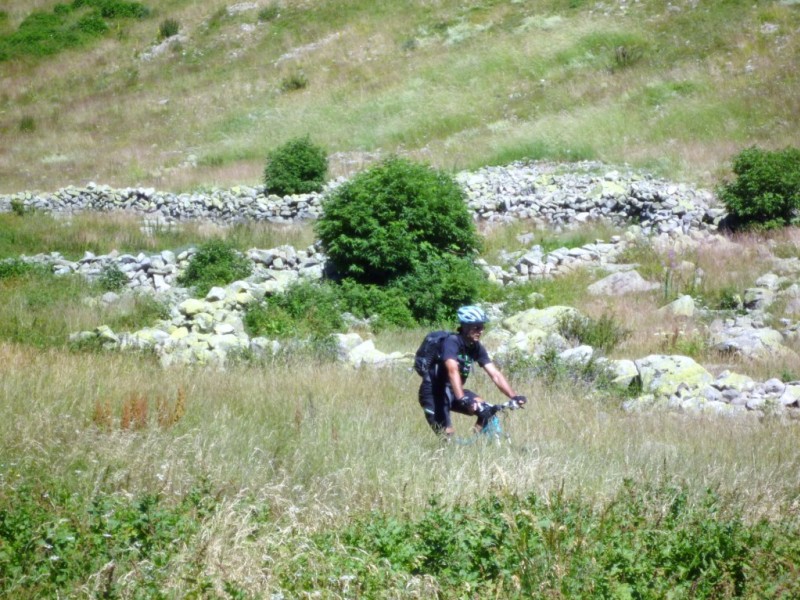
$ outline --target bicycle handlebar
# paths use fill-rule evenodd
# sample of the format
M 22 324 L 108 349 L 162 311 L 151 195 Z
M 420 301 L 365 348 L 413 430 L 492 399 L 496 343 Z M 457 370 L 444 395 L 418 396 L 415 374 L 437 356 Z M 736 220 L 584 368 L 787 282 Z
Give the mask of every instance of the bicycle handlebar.
M 505 410 L 515 410 L 522 409 L 523 405 L 513 399 L 501 404 L 495 404 L 485 403 L 489 411 L 492 416 L 496 414 Z

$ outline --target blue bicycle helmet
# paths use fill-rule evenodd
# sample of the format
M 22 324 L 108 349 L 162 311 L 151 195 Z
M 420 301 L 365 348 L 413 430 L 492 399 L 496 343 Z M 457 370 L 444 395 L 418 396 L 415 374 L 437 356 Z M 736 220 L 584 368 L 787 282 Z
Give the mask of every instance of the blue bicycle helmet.
M 484 311 L 480 307 L 473 305 L 461 306 L 457 311 L 457 316 L 460 324 L 470 325 L 471 324 L 482 324 L 487 323 L 488 319 Z

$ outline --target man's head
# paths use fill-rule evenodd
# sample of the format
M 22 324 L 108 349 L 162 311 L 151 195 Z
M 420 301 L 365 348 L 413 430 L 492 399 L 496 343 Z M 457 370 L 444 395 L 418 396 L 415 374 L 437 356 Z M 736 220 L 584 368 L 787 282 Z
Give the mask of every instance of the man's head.
M 459 332 L 470 342 L 478 342 L 488 319 L 484 311 L 479 306 L 470 305 L 460 307 L 457 312 L 459 323 Z

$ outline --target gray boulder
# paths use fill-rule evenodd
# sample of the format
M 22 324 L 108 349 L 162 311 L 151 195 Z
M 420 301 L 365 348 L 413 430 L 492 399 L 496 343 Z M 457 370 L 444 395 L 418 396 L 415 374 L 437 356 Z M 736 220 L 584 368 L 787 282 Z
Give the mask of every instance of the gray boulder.
M 588 291 L 593 295 L 599 295 L 618 296 L 633 293 L 647 292 L 660 288 L 659 284 L 646 281 L 636 270 L 622 271 L 614 273 L 592 284 L 588 287 Z

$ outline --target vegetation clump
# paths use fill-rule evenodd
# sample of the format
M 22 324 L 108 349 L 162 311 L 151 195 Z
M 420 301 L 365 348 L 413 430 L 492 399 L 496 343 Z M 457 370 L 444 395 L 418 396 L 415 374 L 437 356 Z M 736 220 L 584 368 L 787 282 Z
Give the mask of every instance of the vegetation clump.
M 74 0 L 69 4 L 57 4 L 51 12 L 35 11 L 30 14 L 21 22 L 16 31 L 0 36 L 0 61 L 26 56 L 37 57 L 49 56 L 70 48 L 80 47 L 105 34 L 109 29 L 108 20 L 128 18 L 146 18 L 150 13 L 150 9 L 140 2 L 120 0 Z
M 334 191 L 327 199 L 317 226 L 317 232 L 329 258 L 342 276 L 364 285 L 384 285 L 401 289 L 408 298 L 414 317 L 420 322 L 447 320 L 456 306 L 473 300 L 478 294 L 482 277 L 471 261 L 479 246 L 479 239 L 461 189 L 451 177 L 427 166 L 404 159 L 393 157 L 361 173 Z
M 327 336 L 346 327 L 343 313 L 348 313 L 357 319 L 370 320 L 371 329 L 378 331 L 390 327 L 411 327 L 415 323 L 407 298 L 398 288 L 384 288 L 372 285 L 361 285 L 349 279 L 337 284 L 330 282 L 300 282 L 291 286 L 285 293 L 267 297 L 263 302 L 250 307 L 245 316 L 244 322 L 251 335 L 283 338 L 296 337 L 306 337 L 317 338 Z
M 451 177 L 423 165 L 399 158 L 391 158 L 361 173 L 337 189 L 327 198 L 316 229 L 325 250 L 340 273 L 362 283 L 385 284 L 417 271 L 423 264 L 447 256 L 472 256 L 480 244 L 461 189 Z
M 631 335 L 631 331 L 617 323 L 613 315 L 605 314 L 596 319 L 575 313 L 566 313 L 559 319 L 558 330 L 561 335 L 568 340 L 591 346 L 604 354 L 608 354 L 622 342 Z
M 175 19 L 169 18 L 162 21 L 159 26 L 159 39 L 162 40 L 167 39 L 176 35 L 177 35 L 180 29 L 180 23 Z
M 23 277 L 27 275 L 41 275 L 45 276 L 49 275 L 49 270 L 43 265 L 37 263 L 27 262 L 20 259 L 10 258 L 11 259 L 0 260 L 0 281 L 7 279 Z
M 114 292 L 123 289 L 129 280 L 127 275 L 122 271 L 116 263 L 111 262 L 103 268 L 98 279 L 99 286 L 105 291 L 112 291 Z
M 269 155 L 264 175 L 265 186 L 268 192 L 282 196 L 292 194 L 303 194 L 321 191 L 326 179 L 328 168 L 327 156 L 324 150 L 310 140 L 309 135 L 301 138 L 295 138 L 278 147 Z
M 641 487 L 629 479 L 605 507 L 593 508 L 579 498 L 570 498 L 560 491 L 550 497 L 506 495 L 482 498 L 472 506 L 445 507 L 434 500 L 422 516 L 406 520 L 376 512 L 344 529 L 335 539 L 327 532 L 315 538 L 318 549 L 327 557 L 326 572 L 307 572 L 292 582 L 300 589 L 319 589 L 328 573 L 351 572 L 360 592 L 366 596 L 409 577 L 432 578 L 447 597 L 566 597 L 570 598 L 769 597 L 778 588 L 788 597 L 798 593 L 798 583 L 789 566 L 797 557 L 798 547 L 788 532 L 799 530 L 796 518 L 787 515 L 775 523 L 765 520 L 750 524 L 734 511 L 726 510 L 723 498 L 711 490 L 700 500 L 692 502 L 684 490 L 666 485 Z
M 225 285 L 234 281 L 248 277 L 252 271 L 252 267 L 249 261 L 224 241 L 217 239 L 205 243 L 199 247 L 190 260 L 188 266 L 178 279 L 180 285 L 194 288 L 197 294 L 204 295 L 213 287 L 219 285 Z
M 790 147 L 780 151 L 767 151 L 753 146 L 744 150 L 734 158 L 732 170 L 737 177 L 734 181 L 724 183 L 718 190 L 719 197 L 725 204 L 733 220 L 732 224 L 735 228 L 770 229 L 781 227 L 798 222 L 800 205 L 800 149 Z
M 286 93 L 304 89 L 308 86 L 308 78 L 304 71 L 298 69 L 282 79 L 281 82 L 280 88 L 282 92 Z
M 278 18 L 280 14 L 280 7 L 276 4 L 269 4 L 259 10 L 258 14 L 258 18 L 259 22 L 269 22 L 274 20 Z

